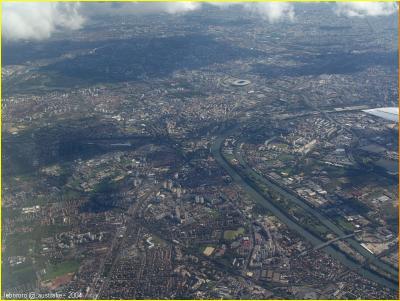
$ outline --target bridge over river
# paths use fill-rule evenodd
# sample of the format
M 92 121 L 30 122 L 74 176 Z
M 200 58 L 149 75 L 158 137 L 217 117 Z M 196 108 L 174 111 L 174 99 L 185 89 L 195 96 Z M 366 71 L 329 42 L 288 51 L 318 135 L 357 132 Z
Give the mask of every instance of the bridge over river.
M 303 256 L 307 254 L 308 252 L 313 251 L 319 250 L 324 248 L 328 246 L 337 241 L 344 240 L 351 237 L 355 236 L 356 233 L 361 231 L 358 231 L 351 234 L 346 235 L 334 238 L 330 240 L 319 245 L 315 246 L 311 249 L 303 251 L 299 256 Z

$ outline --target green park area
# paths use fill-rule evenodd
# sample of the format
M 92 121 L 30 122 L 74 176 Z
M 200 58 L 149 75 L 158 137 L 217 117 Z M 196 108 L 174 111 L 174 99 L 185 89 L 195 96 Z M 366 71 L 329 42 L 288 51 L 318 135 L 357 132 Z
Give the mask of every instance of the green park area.
M 240 236 L 244 234 L 245 230 L 243 227 L 241 227 L 236 230 L 228 230 L 224 231 L 224 239 L 227 240 L 233 240 Z
M 50 266 L 46 268 L 46 273 L 43 277 L 43 280 L 50 280 L 63 275 L 70 273 L 74 273 L 78 271 L 80 263 L 76 260 L 69 260 L 59 263 L 55 264 L 51 264 Z

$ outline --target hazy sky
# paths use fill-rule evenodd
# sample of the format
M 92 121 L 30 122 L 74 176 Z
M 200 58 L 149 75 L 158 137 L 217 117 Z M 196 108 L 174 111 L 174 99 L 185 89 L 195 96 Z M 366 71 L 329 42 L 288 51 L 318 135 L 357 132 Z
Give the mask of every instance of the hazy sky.
M 192 11 L 202 9 L 204 3 L 188 2 L 184 2 L 120 3 L 84 3 L 72 2 L 68 3 L 64 2 L 54 3 L 47 2 L 31 3 L 14 3 L 3 3 L 3 36 L 7 41 L 27 40 L 31 39 L 36 40 L 40 40 L 48 38 L 56 31 L 68 30 L 76 30 L 82 28 L 88 19 L 95 18 L 99 14 L 135 14 L 158 13 L 163 12 L 171 14 L 182 14 Z M 296 11 L 294 5 L 289 2 L 239 3 L 232 3 L 210 2 L 208 3 L 219 7 L 222 9 L 227 6 L 239 6 L 247 10 L 254 12 L 267 22 L 290 22 L 296 19 Z M 382 16 L 394 14 L 397 9 L 396 4 L 392 2 L 342 2 L 331 5 L 333 10 L 338 15 L 349 17 Z

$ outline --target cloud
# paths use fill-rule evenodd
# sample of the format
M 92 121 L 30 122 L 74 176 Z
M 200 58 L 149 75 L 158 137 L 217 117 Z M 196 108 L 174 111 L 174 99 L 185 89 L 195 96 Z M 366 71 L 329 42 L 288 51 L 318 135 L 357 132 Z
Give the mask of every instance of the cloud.
M 222 8 L 233 6 L 240 6 L 247 10 L 259 15 L 264 19 L 272 23 L 284 20 L 288 20 L 293 21 L 295 16 L 294 9 L 293 5 L 289 3 L 285 2 L 267 2 L 249 3 L 241 2 L 243 3 L 231 2 L 232 3 L 226 2 L 209 2 L 208 4 Z
M 201 3 L 195 2 L 170 2 L 168 3 L 159 3 L 161 9 L 164 11 L 164 10 L 168 13 L 174 13 L 172 14 L 178 13 L 182 13 L 192 11 L 200 8 L 201 7 Z
M 74 30 L 78 29 L 83 25 L 85 18 L 78 13 L 80 3 L 47 3 L 3 3 L 3 18 L 2 35 L 7 40 L 18 40 L 31 39 L 38 40 L 48 38 L 57 30 L 69 29 Z
M 138 14 L 167 13 L 172 14 L 178 14 L 193 11 L 200 8 L 202 4 L 198 2 L 104 2 L 102 3 L 83 3 L 81 11 L 85 15 L 91 16 L 100 15 L 115 15 Z
M 349 17 L 355 17 L 376 16 L 387 16 L 393 14 L 397 11 L 397 7 L 396 3 L 392 2 L 341 2 L 336 4 L 335 11 L 337 15 L 341 15 Z
M 293 5 L 289 3 L 285 2 L 261 2 L 257 3 L 248 3 L 243 6 L 250 10 L 259 14 L 263 18 L 267 20 L 272 23 L 273 23 L 287 19 L 288 20 L 293 21 L 295 16 L 294 9 Z
M 84 3 L 48 2 L 39 2 L 41 3 L 27 2 L 3 2 L 3 37 L 9 41 L 33 39 L 38 40 L 49 38 L 54 32 L 65 30 L 75 30 L 81 28 L 87 19 L 94 19 L 100 15 L 144 14 L 159 13 L 180 14 L 200 9 L 207 4 L 196 2 L 135 2 L 131 3 L 123 2 Z M 208 2 L 209 5 L 220 7 L 222 9 L 231 6 L 238 6 L 259 16 L 267 21 L 272 23 L 286 20 L 293 21 L 295 16 L 295 11 L 292 3 L 284 2 L 260 2 L 254 3 L 236 2 L 232 3 L 220 2 Z M 392 14 L 396 12 L 398 6 L 394 3 L 382 2 L 343 2 L 335 4 L 334 9 L 337 15 L 342 15 L 350 17 L 379 16 L 383 16 Z
M 203 4 L 196 2 L 170 2 L 148 3 L 139 2 L 129 3 L 116 2 L 102 3 L 51 3 L 47 2 L 35 3 L 13 3 L 3 3 L 3 37 L 7 40 L 12 41 L 33 39 L 38 40 L 49 38 L 55 31 L 68 29 L 73 30 L 81 28 L 87 17 L 95 18 L 96 15 L 138 14 L 155 13 L 165 13 L 176 14 L 189 12 L 200 8 Z

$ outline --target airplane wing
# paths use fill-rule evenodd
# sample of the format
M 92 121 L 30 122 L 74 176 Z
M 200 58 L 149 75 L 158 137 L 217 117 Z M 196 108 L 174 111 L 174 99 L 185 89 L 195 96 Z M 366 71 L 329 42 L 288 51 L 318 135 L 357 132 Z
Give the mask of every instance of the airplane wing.
M 399 119 L 399 108 L 397 107 L 386 107 L 382 108 L 378 108 L 363 110 L 365 112 L 369 114 L 383 118 L 387 120 L 392 121 L 398 123 Z

